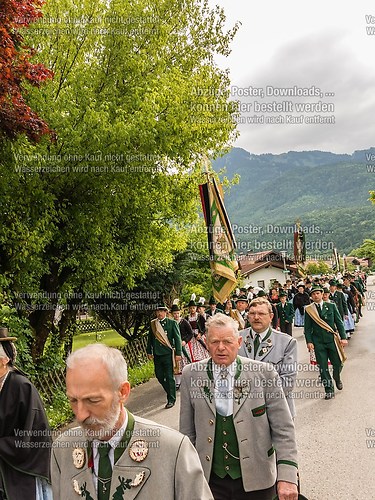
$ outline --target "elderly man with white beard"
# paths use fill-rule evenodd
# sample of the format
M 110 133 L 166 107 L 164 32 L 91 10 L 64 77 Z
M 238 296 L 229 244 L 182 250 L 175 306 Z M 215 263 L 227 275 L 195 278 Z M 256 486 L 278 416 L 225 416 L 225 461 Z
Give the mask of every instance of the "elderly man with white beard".
M 133 415 L 124 406 L 130 394 L 130 385 L 127 379 L 127 365 L 120 351 L 101 344 L 92 344 L 76 351 L 68 357 L 66 381 L 67 395 L 79 426 L 68 430 L 55 441 L 52 454 L 51 465 L 53 495 L 54 500 L 76 500 L 79 496 L 91 500 L 118 500 L 128 498 L 164 500 L 168 499 L 183 500 L 212 500 L 212 496 L 207 483 L 197 454 L 189 439 L 176 431 Z

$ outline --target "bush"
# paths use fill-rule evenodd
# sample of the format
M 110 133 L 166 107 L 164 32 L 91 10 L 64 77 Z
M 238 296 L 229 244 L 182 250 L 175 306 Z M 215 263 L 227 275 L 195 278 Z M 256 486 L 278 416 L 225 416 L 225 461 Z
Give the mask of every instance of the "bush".
M 74 419 L 74 415 L 67 397 L 64 391 L 60 390 L 57 390 L 52 404 L 45 404 L 45 408 L 47 416 L 51 429 L 55 430 L 69 423 Z
M 137 366 L 133 368 L 129 368 L 128 373 L 128 379 L 132 387 L 139 385 L 146 382 L 151 379 L 154 375 L 154 364 L 152 361 L 148 361 L 147 363 L 140 366 Z

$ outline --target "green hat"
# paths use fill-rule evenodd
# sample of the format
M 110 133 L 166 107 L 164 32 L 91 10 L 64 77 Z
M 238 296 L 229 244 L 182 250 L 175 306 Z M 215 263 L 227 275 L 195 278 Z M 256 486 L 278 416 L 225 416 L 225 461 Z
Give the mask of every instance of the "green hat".
M 331 279 L 330 281 L 329 279 L 329 285 L 332 286 L 337 286 L 337 281 L 335 279 Z
M 217 303 L 217 302 L 213 296 L 211 296 L 209 300 L 209 305 L 216 305 Z
M 330 289 L 324 286 L 322 287 L 323 289 L 323 293 L 330 293 Z
M 246 296 L 241 295 L 234 300 L 235 304 L 237 304 L 237 302 L 244 302 L 248 303 L 248 300 Z
M 288 294 L 286 292 L 282 291 L 279 293 L 279 297 L 287 297 Z
M 263 290 L 259 290 L 258 295 L 257 293 L 257 297 L 263 297 L 267 295 L 265 291 Z
M 188 304 L 188 307 L 197 306 L 196 302 L 194 300 L 190 300 Z
M 324 292 L 324 288 L 322 286 L 318 285 L 313 285 L 310 290 L 310 294 L 311 294 L 316 291 L 321 291 L 322 293 Z

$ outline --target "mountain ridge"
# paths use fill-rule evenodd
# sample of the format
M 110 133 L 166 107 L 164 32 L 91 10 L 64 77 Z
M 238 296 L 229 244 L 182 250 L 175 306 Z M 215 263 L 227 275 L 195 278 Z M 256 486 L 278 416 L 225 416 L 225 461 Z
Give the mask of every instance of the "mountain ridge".
M 236 174 L 240 174 L 240 184 L 231 186 L 225 197 L 225 204 L 238 241 L 246 243 L 245 247 L 248 252 L 255 249 L 263 242 L 280 242 L 280 232 L 272 234 L 266 231 L 255 234 L 243 230 L 253 226 L 266 227 L 271 224 L 278 226 L 289 226 L 300 219 L 303 226 L 318 225 L 321 229 L 321 233 L 307 235 L 311 242 L 331 244 L 322 254 L 331 252 L 331 247 L 335 245 L 340 253 L 347 253 L 362 244 L 363 238 L 375 238 L 375 208 L 368 199 L 370 190 L 375 190 L 375 173 L 369 171 L 371 155 L 375 155 L 375 146 L 362 150 L 356 150 L 351 154 L 339 154 L 317 150 L 311 151 L 292 151 L 275 155 L 271 153 L 256 155 L 241 148 L 233 148 L 229 153 L 213 162 L 213 169 L 218 172 L 225 168 L 225 175 L 231 178 Z

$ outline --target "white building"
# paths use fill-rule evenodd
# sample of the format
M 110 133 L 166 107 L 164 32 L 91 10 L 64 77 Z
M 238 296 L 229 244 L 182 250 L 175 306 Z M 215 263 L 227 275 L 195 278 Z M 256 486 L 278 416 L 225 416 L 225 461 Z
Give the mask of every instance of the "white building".
M 239 260 L 241 269 L 241 273 L 245 280 L 243 285 L 246 287 L 250 286 L 259 287 L 267 291 L 271 288 L 273 282 L 277 281 L 284 284 L 287 279 L 294 277 L 298 278 L 300 275 L 298 272 L 297 267 L 292 260 L 286 258 L 278 251 L 270 250 L 272 251 L 254 253 L 243 256 Z

